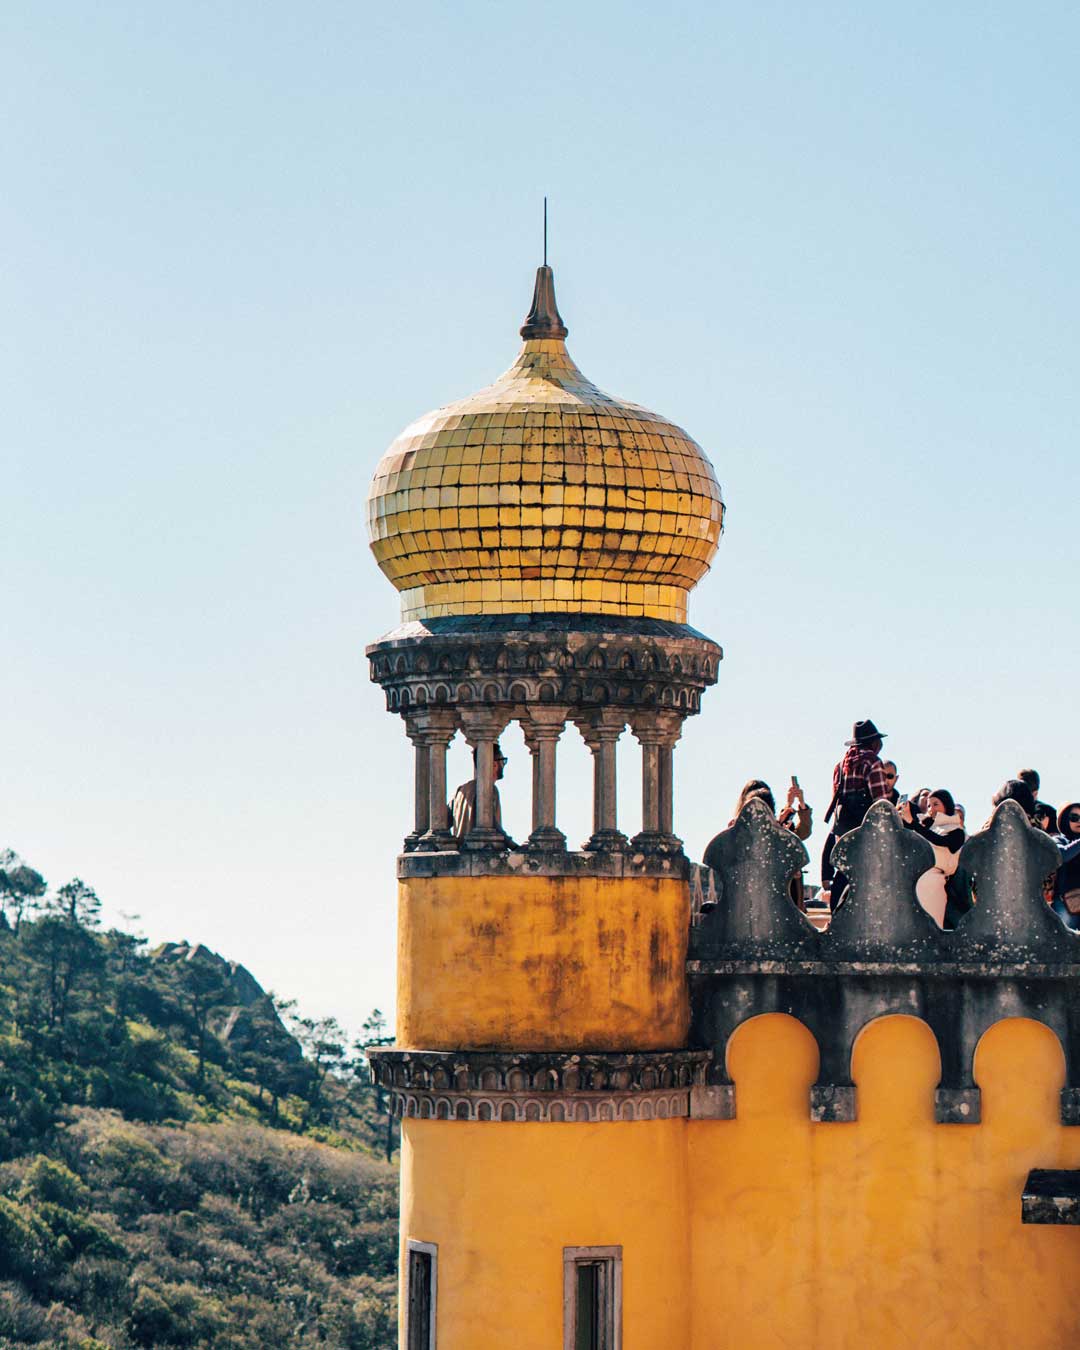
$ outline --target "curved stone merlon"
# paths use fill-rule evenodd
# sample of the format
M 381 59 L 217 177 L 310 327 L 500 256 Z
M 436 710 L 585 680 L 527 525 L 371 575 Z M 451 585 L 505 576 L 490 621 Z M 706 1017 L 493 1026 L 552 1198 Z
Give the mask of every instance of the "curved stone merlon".
M 978 1040 L 996 1021 L 1021 1016 L 1044 1023 L 1057 1034 L 1066 1055 L 1066 1085 L 1060 1097 L 1063 1124 L 1080 1124 L 1080 939 L 1047 906 L 1042 885 L 1059 858 L 1055 844 L 1030 824 L 1016 803 L 1004 802 L 986 828 L 968 838 L 959 863 L 971 876 L 976 903 L 953 931 L 941 931 L 915 898 L 915 882 L 934 861 L 929 845 L 903 827 L 894 808 L 875 803 L 862 826 L 840 839 L 833 856 L 850 879 L 850 890 L 823 933 L 807 922 L 790 899 L 788 883 L 806 861 L 805 851 L 759 802 L 751 802 L 717 843 L 717 874 L 695 868 L 691 877 L 693 923 L 688 960 L 692 1015 L 691 1044 L 712 1047 L 721 1078 L 729 1039 L 742 1023 L 764 1013 L 784 1013 L 799 1019 L 817 1039 L 821 1068 L 810 1102 L 814 1120 L 852 1120 L 858 1107 L 850 1072 L 854 1044 L 862 1028 L 879 1017 L 897 1013 L 922 1018 L 936 1034 L 943 1070 L 935 1101 L 935 1116 L 940 1123 L 977 1124 L 980 1120 L 979 1092 L 972 1073 Z

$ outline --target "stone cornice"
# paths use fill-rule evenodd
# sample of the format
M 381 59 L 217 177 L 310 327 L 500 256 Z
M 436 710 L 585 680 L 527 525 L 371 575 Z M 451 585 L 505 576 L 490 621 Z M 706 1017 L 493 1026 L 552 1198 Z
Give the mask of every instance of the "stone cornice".
M 722 651 L 715 643 L 688 626 L 648 619 L 621 619 L 614 616 L 540 614 L 450 618 L 406 625 L 367 647 L 372 680 L 384 688 L 389 711 L 404 713 L 435 707 L 566 705 L 571 710 L 617 706 L 627 709 L 669 709 L 685 716 L 699 711 L 702 691 L 716 682 Z
M 392 1112 L 399 1117 L 472 1121 L 553 1123 L 640 1121 L 688 1117 L 697 1101 L 708 1101 L 709 1051 L 677 1051 L 640 1053 L 583 1053 L 470 1051 L 448 1052 L 372 1049 L 367 1052 L 375 1082 L 390 1093 Z

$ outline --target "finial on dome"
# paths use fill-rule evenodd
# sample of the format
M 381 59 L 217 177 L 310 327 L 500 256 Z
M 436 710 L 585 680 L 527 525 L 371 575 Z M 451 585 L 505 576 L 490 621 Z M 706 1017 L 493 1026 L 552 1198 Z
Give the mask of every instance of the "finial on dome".
M 556 303 L 552 268 L 545 263 L 537 269 L 532 306 L 520 333 L 524 339 L 565 339 L 568 331 L 559 313 Z

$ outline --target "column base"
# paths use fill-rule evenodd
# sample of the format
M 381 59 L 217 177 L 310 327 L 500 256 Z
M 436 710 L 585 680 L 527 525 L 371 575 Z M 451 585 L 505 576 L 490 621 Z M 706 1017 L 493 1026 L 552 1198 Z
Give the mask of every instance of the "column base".
M 629 844 L 627 837 L 620 831 L 612 829 L 603 829 L 595 832 L 588 841 L 583 844 L 582 852 L 595 852 L 622 853 L 627 851 Z
M 500 830 L 492 828 L 477 828 L 472 829 L 461 841 L 460 847 L 463 851 L 474 852 L 503 852 L 512 846 L 512 842 L 508 836 Z
M 456 851 L 458 847 L 457 838 L 450 829 L 426 832 L 417 840 L 414 851 L 421 852 L 435 852 Z
M 404 837 L 403 843 L 402 852 L 407 853 L 417 851 L 420 841 L 423 836 L 414 830 Z
M 630 840 L 630 847 L 632 851 L 648 854 L 676 855 L 682 853 L 684 842 L 673 834 L 657 831 L 642 831 Z
M 525 850 L 537 852 L 566 851 L 566 838 L 563 832 L 554 826 L 543 826 L 533 831 L 525 842 Z

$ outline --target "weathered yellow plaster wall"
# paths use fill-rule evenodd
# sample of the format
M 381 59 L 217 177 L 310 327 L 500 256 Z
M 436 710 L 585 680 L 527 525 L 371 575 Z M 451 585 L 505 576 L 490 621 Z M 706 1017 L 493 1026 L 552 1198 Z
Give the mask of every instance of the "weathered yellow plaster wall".
M 438 1243 L 437 1343 L 440 1350 L 558 1350 L 562 1345 L 563 1247 L 623 1245 L 624 1350 L 683 1350 L 691 1342 L 685 1120 L 599 1124 L 466 1123 L 410 1119 L 402 1123 L 402 1237 Z
M 399 882 L 398 995 L 397 1046 L 424 1049 L 645 1050 L 679 1048 L 685 1044 L 690 1015 L 684 969 L 689 921 L 689 897 L 686 882 L 664 878 L 530 877 L 475 879 L 462 878 L 412 879 Z
M 935 1125 L 932 1093 L 940 1075 L 936 1042 L 924 1023 L 905 1017 L 886 1017 L 864 1030 L 855 1047 L 853 1075 L 859 1090 L 859 1121 L 851 1124 L 812 1124 L 806 1098 L 817 1071 L 817 1048 L 809 1032 L 792 1019 L 777 1015 L 759 1018 L 740 1029 L 729 1046 L 729 1068 L 737 1084 L 738 1119 L 689 1122 L 688 1137 L 694 1350 L 833 1348 L 1009 1347 L 1013 1350 L 1055 1350 L 1080 1344 L 1080 1228 L 1031 1227 L 1020 1223 L 1020 1193 L 1030 1167 L 1080 1167 L 1080 1131 L 1058 1124 L 1058 1093 L 1065 1077 L 1062 1050 L 1050 1030 L 1021 1018 L 999 1023 L 983 1037 L 974 1072 L 983 1092 L 981 1126 Z

